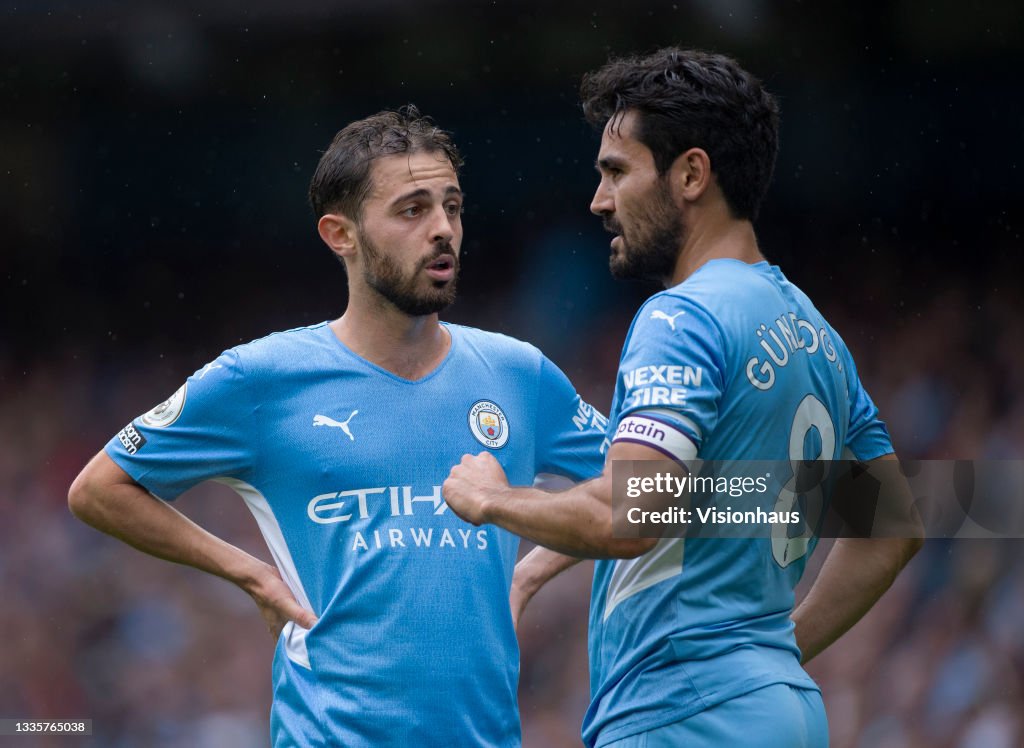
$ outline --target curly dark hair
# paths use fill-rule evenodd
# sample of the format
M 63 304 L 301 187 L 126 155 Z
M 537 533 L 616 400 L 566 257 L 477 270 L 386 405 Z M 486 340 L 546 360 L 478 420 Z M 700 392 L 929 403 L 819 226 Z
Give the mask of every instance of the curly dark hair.
M 371 187 L 370 172 L 373 160 L 380 157 L 402 153 L 437 152 L 447 159 L 457 174 L 463 161 L 449 133 L 436 127 L 430 118 L 421 114 L 415 105 L 410 104 L 395 111 L 386 110 L 351 123 L 337 133 L 326 152 L 322 155 L 311 181 L 308 194 L 311 206 L 318 219 L 330 211 L 337 211 L 357 221 L 360 217 L 362 204 Z
M 659 175 L 664 175 L 680 154 L 696 146 L 708 152 L 711 166 L 734 218 L 755 220 L 771 179 L 778 148 L 779 105 L 759 81 L 726 55 L 669 47 L 649 55 L 610 60 L 605 66 L 583 77 L 580 94 L 586 119 L 601 130 L 612 119 L 633 110 L 638 114 L 636 138 L 651 150 Z

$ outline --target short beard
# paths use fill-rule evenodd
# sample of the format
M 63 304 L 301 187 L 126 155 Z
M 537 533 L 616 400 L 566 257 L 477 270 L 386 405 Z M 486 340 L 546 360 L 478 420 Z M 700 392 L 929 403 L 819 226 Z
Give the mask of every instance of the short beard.
M 409 316 L 424 316 L 440 312 L 452 304 L 456 297 L 456 289 L 459 267 L 457 255 L 449 243 L 435 245 L 435 251 L 421 262 L 408 277 L 403 277 L 401 268 L 391 257 L 384 254 L 363 231 L 359 230 L 358 237 L 364 252 L 363 275 L 366 283 L 401 312 Z M 417 283 L 420 271 L 443 254 L 450 254 L 454 259 L 454 278 L 450 281 L 432 281 L 432 287 L 425 290 L 417 290 Z
M 685 228 L 678 208 L 672 201 L 666 186 L 660 185 L 654 189 L 652 199 L 643 209 L 638 211 L 631 222 L 636 227 L 628 240 L 618 222 L 606 220 L 605 227 L 621 236 L 620 249 L 612 254 L 609 261 L 610 272 L 614 278 L 622 280 L 653 280 L 665 283 L 673 275 L 682 243 Z

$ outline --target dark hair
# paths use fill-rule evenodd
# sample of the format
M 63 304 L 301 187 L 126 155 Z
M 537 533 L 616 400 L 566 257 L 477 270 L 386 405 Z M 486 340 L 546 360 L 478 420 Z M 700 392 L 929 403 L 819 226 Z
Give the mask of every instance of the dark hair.
M 373 160 L 385 156 L 404 153 L 437 152 L 443 155 L 457 173 L 463 161 L 448 132 L 437 128 L 430 119 L 419 112 L 418 108 L 411 104 L 394 111 L 383 111 L 348 125 L 336 134 L 327 151 L 323 153 L 310 183 L 309 200 L 313 210 L 318 218 L 331 211 L 338 211 L 355 220 L 359 219 L 363 202 L 371 187 L 370 171 Z
M 659 175 L 664 175 L 680 154 L 696 146 L 708 152 L 712 169 L 734 218 L 755 220 L 771 179 L 778 148 L 779 105 L 758 79 L 742 69 L 736 61 L 725 55 L 668 47 L 647 56 L 616 59 L 582 78 L 581 93 L 585 118 L 602 130 L 609 120 L 632 110 L 638 114 L 636 138 L 651 150 Z

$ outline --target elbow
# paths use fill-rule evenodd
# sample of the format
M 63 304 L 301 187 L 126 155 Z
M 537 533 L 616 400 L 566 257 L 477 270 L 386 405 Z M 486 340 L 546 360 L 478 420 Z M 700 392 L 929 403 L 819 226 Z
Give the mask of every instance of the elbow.
M 133 482 L 105 453 L 101 452 L 82 469 L 69 488 L 68 493 L 68 507 L 73 516 L 95 528 L 105 531 L 111 526 L 123 523 L 130 508 L 130 494 L 124 492 Z
M 98 496 L 94 482 L 87 467 L 77 476 L 69 488 L 68 497 L 68 506 L 71 514 L 81 521 L 88 523 L 95 513 Z
M 919 515 L 915 511 L 913 516 L 909 520 L 909 524 L 903 537 L 900 550 L 902 551 L 902 559 L 901 568 L 907 564 L 922 548 L 924 544 L 924 539 L 926 534 L 924 525 Z
M 904 565 L 910 561 L 922 548 L 924 544 L 924 538 L 919 536 L 907 538 L 904 545 Z
M 923 538 L 915 536 L 900 538 L 878 539 L 887 544 L 888 548 L 886 565 L 888 569 L 888 574 L 891 584 L 923 546 L 924 542 Z
M 632 559 L 643 555 L 652 549 L 658 542 L 656 538 L 636 537 L 628 537 L 638 532 L 636 527 L 621 527 L 612 519 L 610 511 L 602 508 L 601 514 L 593 519 L 587 530 L 577 536 L 582 550 L 581 556 L 599 559 Z
M 639 528 L 615 520 L 609 510 L 603 507 L 601 514 L 592 525 L 593 530 L 587 544 L 592 548 L 591 555 L 595 558 L 632 559 L 641 556 L 653 549 L 658 542 L 658 538 L 634 537 Z
M 645 554 L 654 548 L 657 543 L 657 539 L 649 538 L 617 539 L 613 537 L 605 546 L 603 555 L 608 558 L 625 559 L 629 559 L 636 558 Z

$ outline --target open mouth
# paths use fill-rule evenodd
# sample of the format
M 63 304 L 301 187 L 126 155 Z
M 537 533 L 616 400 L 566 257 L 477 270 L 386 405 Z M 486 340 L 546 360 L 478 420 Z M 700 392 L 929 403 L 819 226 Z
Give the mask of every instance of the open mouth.
M 450 280 L 454 275 L 456 263 L 454 256 L 449 254 L 445 254 L 438 257 L 426 265 L 425 269 L 428 275 L 438 280 Z

